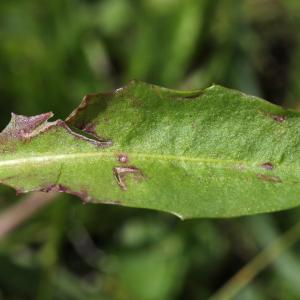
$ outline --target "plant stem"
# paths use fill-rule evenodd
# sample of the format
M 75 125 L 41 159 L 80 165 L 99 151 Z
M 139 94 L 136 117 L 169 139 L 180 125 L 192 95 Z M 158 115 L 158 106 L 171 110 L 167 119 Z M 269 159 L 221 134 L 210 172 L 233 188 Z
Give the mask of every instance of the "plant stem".
M 34 214 L 46 205 L 53 201 L 57 195 L 56 193 L 49 193 L 35 192 L 27 196 L 20 202 L 14 205 L 6 210 L 0 214 L 0 240 L 6 236 L 17 227 L 28 219 Z
M 212 300 L 225 300 L 232 299 L 248 284 L 262 271 L 272 263 L 285 251 L 299 240 L 300 236 L 300 222 L 298 222 L 283 234 L 283 235 L 276 239 L 267 247 L 242 268 L 222 287 L 209 299 Z

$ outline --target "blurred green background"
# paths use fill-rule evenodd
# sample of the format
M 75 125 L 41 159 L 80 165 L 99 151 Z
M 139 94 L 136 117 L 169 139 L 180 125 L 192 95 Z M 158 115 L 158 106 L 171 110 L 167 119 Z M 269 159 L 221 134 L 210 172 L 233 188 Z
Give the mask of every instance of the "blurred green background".
M 2 128 L 9 122 L 11 111 L 28 116 L 52 110 L 58 118 L 64 118 L 77 106 L 85 94 L 121 87 L 131 79 L 138 79 L 177 89 L 191 89 L 205 87 L 215 83 L 238 89 L 290 108 L 300 109 L 300 0 L 57 0 L 0 0 L 0 124 Z M 67 299 L 140 300 L 207 299 L 268 244 L 299 221 L 300 208 L 278 213 L 230 219 L 205 219 L 182 221 L 170 215 L 153 211 L 100 205 L 83 205 L 76 197 L 62 195 L 0 242 L 0 299 Z M 300 299 L 300 243 L 296 243 L 237 294 L 233 299 Z M 10 188 L 0 187 L 0 210 L 4 210 L 22 199 Z

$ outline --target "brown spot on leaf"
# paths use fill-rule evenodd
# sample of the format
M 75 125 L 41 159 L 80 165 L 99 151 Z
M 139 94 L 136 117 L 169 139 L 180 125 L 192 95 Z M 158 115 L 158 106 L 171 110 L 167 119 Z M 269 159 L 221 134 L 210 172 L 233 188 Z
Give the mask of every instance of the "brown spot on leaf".
M 64 128 L 72 135 L 77 138 L 88 142 L 102 148 L 104 147 L 108 147 L 112 145 L 112 141 L 108 140 L 106 141 L 100 140 L 96 137 L 94 136 L 88 137 L 74 131 L 63 121 L 62 120 L 58 120 L 57 122 L 56 120 L 56 125 Z
M 7 126 L 1 133 L 1 140 L 5 139 L 10 140 L 17 139 L 22 140 L 26 140 L 31 138 L 37 135 L 41 132 L 48 128 L 51 123 L 46 121 L 53 116 L 53 112 L 48 112 L 40 115 L 27 117 L 28 116 L 19 115 L 12 113 L 10 122 Z
M 60 127 L 65 129 L 68 133 L 77 138 L 93 144 L 99 147 L 108 147 L 112 145 L 112 141 L 108 140 L 101 140 L 97 137 L 93 135 L 85 136 L 82 131 L 76 132 L 69 127 L 63 120 L 57 120 L 53 122 L 47 122 L 53 115 L 52 111 L 44 114 L 29 117 L 20 115 L 13 114 L 10 122 L 4 130 L 0 134 L 0 146 L 5 144 L 5 142 L 11 142 L 13 143 L 19 140 L 26 142 L 37 136 L 42 133 L 54 128 Z M 14 149 L 11 147 L 4 150 L 0 148 L 0 151 L 11 151 Z
M 282 181 L 279 177 L 275 176 L 270 176 L 263 174 L 256 174 L 256 175 L 260 180 L 269 182 L 278 183 L 282 183 Z
M 103 138 L 99 136 L 96 131 L 97 124 L 95 122 L 91 122 L 83 125 L 82 126 L 82 131 L 88 134 L 92 137 L 100 141 L 105 142 L 109 142 Z M 109 141 L 110 143 L 112 142 L 110 141 Z
M 284 116 L 278 115 L 274 115 L 273 118 L 276 122 L 281 123 L 285 121 L 286 119 L 286 117 Z
M 286 119 L 287 117 L 283 115 L 279 115 L 273 114 L 269 112 L 262 111 L 263 114 L 268 117 L 273 119 L 275 121 L 279 123 L 283 123 Z
M 95 122 L 91 122 L 87 123 L 83 122 L 74 127 L 71 123 L 71 127 L 70 127 L 72 131 L 75 131 L 75 133 L 78 133 L 79 130 L 80 135 L 85 135 L 85 137 L 93 139 L 103 143 L 106 143 L 106 145 L 110 145 L 112 144 L 111 140 L 108 140 L 104 138 L 99 136 L 96 131 L 97 123 Z M 68 126 L 69 128 L 69 125 L 64 122 L 66 126 Z
M 96 135 L 96 123 L 90 122 L 92 123 L 88 123 L 83 126 L 82 130 L 85 132 Z
M 121 163 L 128 163 L 128 156 L 126 154 L 122 153 L 118 155 L 118 161 Z
M 260 166 L 263 168 L 267 170 L 272 170 L 274 167 L 272 163 L 271 162 L 267 162 L 265 163 L 264 163 Z
M 115 167 L 113 168 L 113 172 L 121 189 L 125 191 L 126 190 L 127 190 L 126 180 L 125 180 L 128 175 L 132 174 L 134 179 L 137 181 L 139 181 L 144 178 L 144 176 L 142 172 L 138 168 L 131 166 L 127 167 Z
M 80 197 L 84 203 L 88 203 L 91 202 L 92 198 L 89 195 L 86 189 L 82 188 L 81 187 L 80 191 L 75 191 L 64 185 L 60 184 L 53 184 L 49 185 L 40 189 L 40 191 L 45 192 L 57 192 L 66 193 Z

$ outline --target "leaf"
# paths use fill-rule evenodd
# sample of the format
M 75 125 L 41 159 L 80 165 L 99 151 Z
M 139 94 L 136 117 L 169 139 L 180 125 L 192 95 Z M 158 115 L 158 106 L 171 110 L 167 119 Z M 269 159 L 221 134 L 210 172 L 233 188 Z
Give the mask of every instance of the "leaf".
M 13 115 L 11 121 L 0 135 L 0 182 L 13 187 L 20 193 L 36 190 L 65 192 L 80 196 L 85 202 L 108 203 L 161 210 L 175 214 L 182 218 L 207 217 L 227 217 L 275 211 L 289 208 L 300 204 L 300 138 L 300 113 L 288 111 L 260 99 L 218 86 L 196 91 L 176 91 L 140 82 L 135 81 L 111 93 L 103 93 L 86 96 L 80 105 L 66 120 L 48 121 L 52 113 L 29 117 Z

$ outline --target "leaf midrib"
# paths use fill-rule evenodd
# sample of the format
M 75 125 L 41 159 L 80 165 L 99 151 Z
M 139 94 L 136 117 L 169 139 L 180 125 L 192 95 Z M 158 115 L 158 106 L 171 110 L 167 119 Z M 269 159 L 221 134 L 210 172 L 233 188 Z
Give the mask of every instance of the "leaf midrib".
M 126 153 L 132 161 L 132 157 L 149 160 L 147 159 L 166 161 L 175 162 L 173 161 L 184 162 L 192 162 L 201 164 L 222 165 L 228 165 L 232 168 L 235 169 L 239 167 L 247 167 L 248 169 L 259 168 L 259 164 L 264 162 L 256 162 L 237 160 L 216 159 L 212 158 L 194 157 L 183 156 L 169 155 L 162 155 L 142 153 Z M 71 159 L 79 159 L 101 157 L 106 158 L 110 158 L 117 161 L 118 153 L 122 153 L 122 151 L 116 152 L 112 153 L 113 152 L 97 152 L 75 153 L 70 153 L 51 155 L 46 155 L 30 157 L 23 158 L 9 159 L 0 161 L 0 167 L 15 167 L 19 165 L 25 164 L 36 163 L 49 163 L 62 160 Z M 283 168 L 289 168 L 286 164 Z M 295 167 L 293 164 L 293 170 Z

